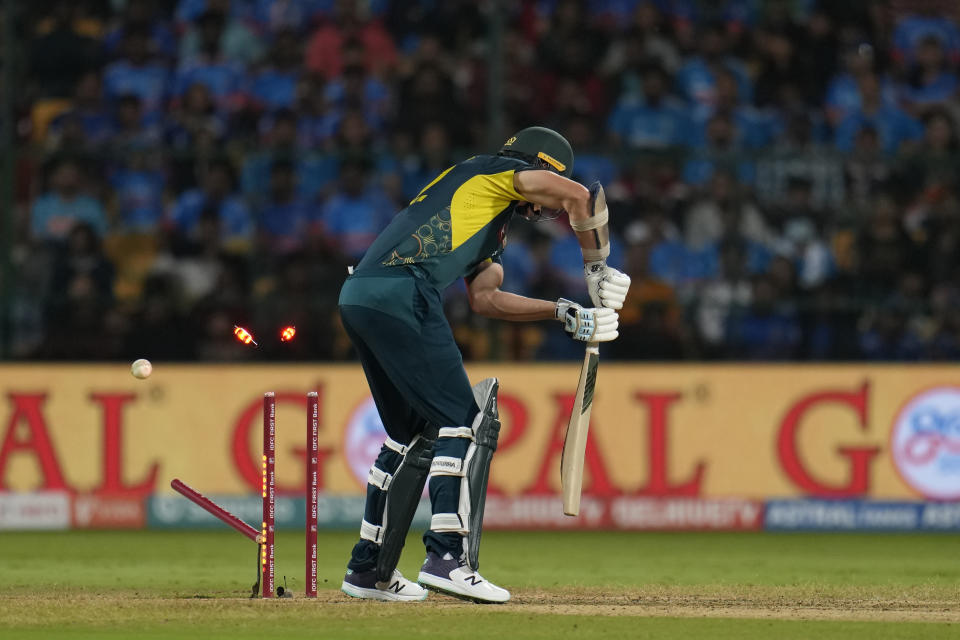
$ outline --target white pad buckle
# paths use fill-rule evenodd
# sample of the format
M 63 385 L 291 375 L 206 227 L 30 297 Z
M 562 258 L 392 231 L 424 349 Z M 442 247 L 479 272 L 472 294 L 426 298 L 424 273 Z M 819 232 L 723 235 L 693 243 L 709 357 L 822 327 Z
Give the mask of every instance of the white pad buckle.
M 438 432 L 438 437 L 455 438 L 464 438 L 473 440 L 474 436 L 474 430 L 470 427 L 460 426 L 462 427 L 441 427 Z
M 409 449 L 409 445 L 404 445 L 396 441 L 389 437 L 387 437 L 385 441 L 385 445 L 390 449 L 394 451 L 404 457 Z
M 465 535 L 470 532 L 468 522 L 459 515 L 454 513 L 439 513 L 432 515 L 431 519 L 430 530 L 438 532 L 450 532 Z
M 372 466 L 369 471 L 367 480 L 368 484 L 372 485 L 383 491 L 387 491 L 390 485 L 392 479 L 392 475 L 374 466 Z
M 383 542 L 384 527 L 372 524 L 365 520 L 363 520 L 361 524 L 360 537 L 379 545 Z

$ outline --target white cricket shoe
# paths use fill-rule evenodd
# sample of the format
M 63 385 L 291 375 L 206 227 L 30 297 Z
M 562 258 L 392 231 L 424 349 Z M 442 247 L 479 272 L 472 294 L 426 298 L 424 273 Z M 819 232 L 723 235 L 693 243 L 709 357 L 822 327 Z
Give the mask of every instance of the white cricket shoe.
M 343 581 L 341 589 L 344 593 L 352 597 L 385 601 L 399 601 L 403 602 L 422 601 L 427 597 L 428 591 L 417 584 L 408 580 L 398 571 L 394 570 L 391 580 L 384 582 L 377 582 L 375 569 L 362 572 L 358 572 L 348 569 Z
M 429 551 L 418 577 L 418 583 L 427 588 L 444 594 L 481 603 L 504 603 L 510 599 L 510 592 L 493 584 L 468 567 L 465 560 L 453 558 L 448 552 L 442 557 L 435 553 Z

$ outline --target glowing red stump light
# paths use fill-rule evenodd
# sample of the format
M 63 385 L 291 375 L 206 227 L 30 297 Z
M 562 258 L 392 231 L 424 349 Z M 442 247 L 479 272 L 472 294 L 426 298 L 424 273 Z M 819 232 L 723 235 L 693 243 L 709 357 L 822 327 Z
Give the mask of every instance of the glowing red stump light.
M 250 345 L 251 343 L 255 348 L 259 344 L 254 340 L 253 336 L 249 331 L 242 327 L 235 325 L 233 331 L 234 334 L 237 339 L 244 344 Z

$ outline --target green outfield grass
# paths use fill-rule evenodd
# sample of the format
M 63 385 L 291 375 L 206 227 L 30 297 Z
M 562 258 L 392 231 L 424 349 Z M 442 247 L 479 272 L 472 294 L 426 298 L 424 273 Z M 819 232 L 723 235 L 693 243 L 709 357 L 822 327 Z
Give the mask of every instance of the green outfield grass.
M 195 532 L 0 533 L 0 638 L 228 638 L 232 639 L 353 638 L 579 638 L 960 638 L 960 536 L 758 534 L 516 533 L 490 532 L 484 538 L 482 573 L 513 591 L 515 600 L 504 606 L 471 605 L 432 594 L 424 604 L 388 604 L 353 601 L 337 591 L 354 533 L 320 533 L 320 599 L 303 600 L 303 537 L 295 532 L 278 533 L 277 560 L 278 585 L 285 576 L 295 599 L 270 602 L 246 599 L 255 576 L 255 546 L 230 530 Z M 400 569 L 414 578 L 423 553 L 418 539 L 411 536 Z

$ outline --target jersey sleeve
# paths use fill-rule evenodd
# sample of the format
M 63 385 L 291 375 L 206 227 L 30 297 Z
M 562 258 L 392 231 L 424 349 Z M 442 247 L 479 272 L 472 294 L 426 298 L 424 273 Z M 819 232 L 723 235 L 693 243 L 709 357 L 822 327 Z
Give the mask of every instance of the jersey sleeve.
M 516 159 L 499 156 L 489 156 L 477 177 L 482 178 L 476 186 L 488 196 L 506 203 L 512 201 L 523 200 L 523 196 L 518 193 L 514 185 L 514 174 L 518 171 L 537 168 L 529 164 Z

